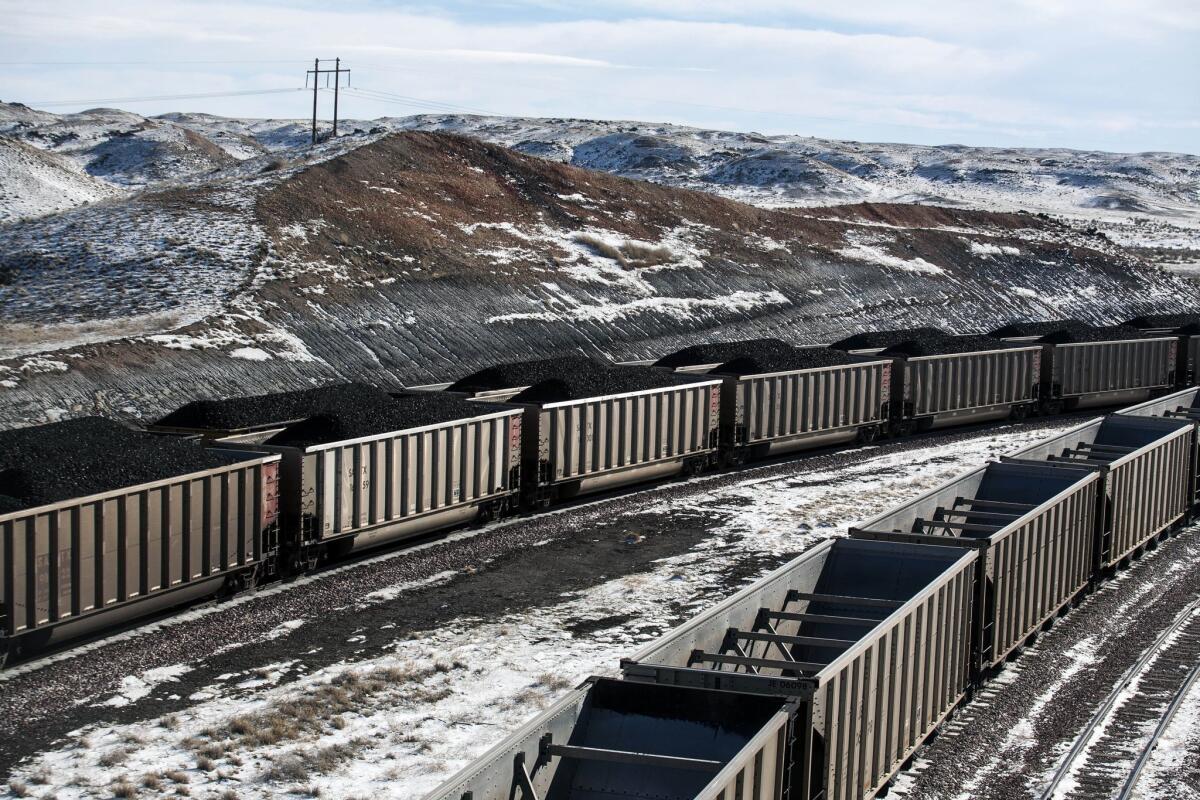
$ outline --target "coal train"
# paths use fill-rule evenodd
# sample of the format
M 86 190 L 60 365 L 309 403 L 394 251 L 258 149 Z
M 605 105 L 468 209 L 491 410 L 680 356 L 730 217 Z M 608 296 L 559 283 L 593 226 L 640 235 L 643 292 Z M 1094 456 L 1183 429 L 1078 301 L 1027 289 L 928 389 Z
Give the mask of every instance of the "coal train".
M 1140 318 L 1120 327 L 1095 327 L 1072 321 L 1012 324 L 985 336 L 958 336 L 929 328 L 863 333 L 826 347 L 797 347 L 772 339 L 695 345 L 650 362 L 614 364 L 576 356 L 493 366 L 446 384 L 391 391 L 352 383 L 262 396 L 190 402 L 139 432 L 95 417 L 0 433 L 0 658 L 23 654 L 199 599 L 240 591 L 261 581 L 303 572 L 355 551 L 584 495 L 811 449 L 969 423 L 1150 400 L 1195 379 L 1200 315 Z
M 827 540 L 620 662 L 620 678 L 590 678 L 426 796 L 425 800 L 584 800 L 595 797 L 679 800 L 859 800 L 884 794 L 892 779 L 967 698 L 1036 636 L 1117 569 L 1179 528 L 1196 511 L 1200 402 L 1196 386 L 1102 417 L 1002 457 L 850 529 L 850 537 Z

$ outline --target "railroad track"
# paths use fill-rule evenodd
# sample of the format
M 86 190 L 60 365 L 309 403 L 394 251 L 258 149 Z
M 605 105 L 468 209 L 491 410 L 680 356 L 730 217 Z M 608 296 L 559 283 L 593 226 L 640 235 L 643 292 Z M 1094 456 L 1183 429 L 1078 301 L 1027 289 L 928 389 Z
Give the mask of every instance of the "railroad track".
M 1123 800 L 1132 796 L 1142 771 L 1185 697 L 1200 676 L 1200 602 L 1200 598 L 1184 608 L 1129 669 L 1089 721 L 1041 794 L 1043 800 L 1096 800 L 1101 797 Z

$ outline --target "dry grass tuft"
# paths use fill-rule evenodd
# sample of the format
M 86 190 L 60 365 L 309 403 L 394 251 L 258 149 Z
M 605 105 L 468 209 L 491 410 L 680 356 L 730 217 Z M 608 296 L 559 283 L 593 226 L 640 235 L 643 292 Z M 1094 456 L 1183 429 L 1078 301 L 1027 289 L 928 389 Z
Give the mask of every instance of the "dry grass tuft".
M 113 784 L 110 788 L 112 793 L 115 798 L 120 798 L 123 800 L 130 800 L 138 796 L 138 789 L 124 779 Z
M 164 773 L 165 778 L 177 784 L 187 784 L 190 782 L 190 778 L 188 774 L 181 770 L 171 770 Z
M 98 764 L 103 767 L 110 768 L 125 763 L 129 756 L 129 751 L 122 747 L 118 747 L 104 753 L 98 760 Z
M 27 785 L 18 780 L 15 779 L 10 781 L 8 785 L 9 791 L 13 796 L 20 798 L 24 798 L 29 796 L 29 789 Z
M 548 672 L 541 675 L 537 680 L 537 684 L 549 690 L 556 691 L 562 690 L 568 688 L 572 685 L 571 681 L 560 675 Z
M 669 248 L 660 245 L 656 246 L 633 241 L 625 241 L 618 244 L 614 244 L 591 233 L 578 233 L 573 236 L 575 241 L 588 247 L 601 256 L 615 261 L 626 269 L 646 268 L 671 262 L 674 258 L 674 254 Z
M 142 778 L 141 784 L 145 788 L 152 791 L 157 791 L 161 789 L 162 785 L 162 779 L 158 773 L 147 773 Z

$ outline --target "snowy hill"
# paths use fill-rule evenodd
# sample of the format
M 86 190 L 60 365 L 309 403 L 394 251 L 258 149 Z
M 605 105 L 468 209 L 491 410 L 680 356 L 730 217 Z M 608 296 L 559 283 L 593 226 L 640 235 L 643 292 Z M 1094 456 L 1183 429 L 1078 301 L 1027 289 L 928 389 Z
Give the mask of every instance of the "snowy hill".
M 119 188 L 85 173 L 76 163 L 53 153 L 41 150 L 5 136 L 0 136 L 0 223 L 12 220 L 65 210 L 79 205 L 120 196 L 124 194 Z
M 298 161 L 263 155 L 243 162 L 192 188 L 160 191 L 0 227 L 0 426 L 94 411 L 134 417 L 156 414 L 196 397 L 265 391 L 353 377 L 395 386 L 444 379 L 500 359 L 577 351 L 643 358 L 704 337 L 776 336 L 799 342 L 830 341 L 862 328 L 931 324 L 972 331 L 1018 317 L 1076 316 L 1095 321 L 1194 307 L 1200 297 L 1196 286 L 1146 265 L 1097 233 L 1087 233 L 1036 215 L 895 204 L 864 204 L 780 211 L 539 159 L 470 138 L 410 131 L 327 142 Z
M 461 133 L 539 157 L 671 186 L 701 190 L 766 207 L 811 206 L 864 202 L 919 203 L 1004 211 L 1024 210 L 1059 215 L 1083 229 L 1094 227 L 1145 256 L 1168 265 L 1200 265 L 1200 156 L 1168 153 L 1124 154 L 1056 149 L 871 144 L 804 137 L 707 130 L 655 123 L 442 115 L 343 121 L 341 147 L 346 150 L 388 131 L 419 130 Z M 307 120 L 232 119 L 203 114 L 175 113 L 149 119 L 125 112 L 102 109 L 60 116 L 0 103 L 0 132 L 73 159 L 90 174 L 121 187 L 205 180 L 243 160 L 265 156 L 294 157 L 308 148 L 310 134 Z M 14 206 L 6 216 L 22 215 Z

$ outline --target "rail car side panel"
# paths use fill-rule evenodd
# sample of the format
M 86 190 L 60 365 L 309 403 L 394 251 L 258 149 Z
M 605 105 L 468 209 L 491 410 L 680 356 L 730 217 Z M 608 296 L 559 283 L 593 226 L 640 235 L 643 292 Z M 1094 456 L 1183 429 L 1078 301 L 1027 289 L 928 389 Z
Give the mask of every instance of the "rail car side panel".
M 1122 401 L 1126 396 L 1146 398 L 1152 391 L 1173 386 L 1178 342 L 1175 338 L 1143 339 L 1059 344 L 1052 347 L 1051 382 L 1063 399 L 1079 399 L 1081 405 L 1105 403 Z M 1105 395 L 1116 396 L 1116 400 L 1106 400 Z
M 539 412 L 539 485 L 576 482 L 604 486 L 606 479 L 617 479 L 618 474 L 660 465 L 668 466 L 692 457 L 704 457 L 716 451 L 720 409 L 720 383 L 714 381 L 689 386 L 681 386 L 630 394 L 601 397 L 544 405 Z
M 905 360 L 905 401 L 911 405 L 913 417 L 923 417 L 1031 403 L 1037 400 L 1040 371 L 1041 347 L 1034 347 L 914 357 Z
M 0 516 L 0 590 L 5 610 L 4 633 L 12 638 L 44 630 L 50 637 L 58 627 L 80 623 L 91 616 L 171 596 L 178 591 L 223 581 L 227 575 L 252 568 L 271 554 L 274 538 L 266 532 L 276 523 L 278 457 L 264 457 L 181 477 L 11 513 Z
M 744 430 L 744 438 L 734 444 L 763 445 L 779 445 L 791 440 L 810 438 L 835 431 L 849 431 L 852 439 L 855 428 L 885 422 L 891 364 L 881 361 L 744 377 L 735 381 L 737 420 Z

